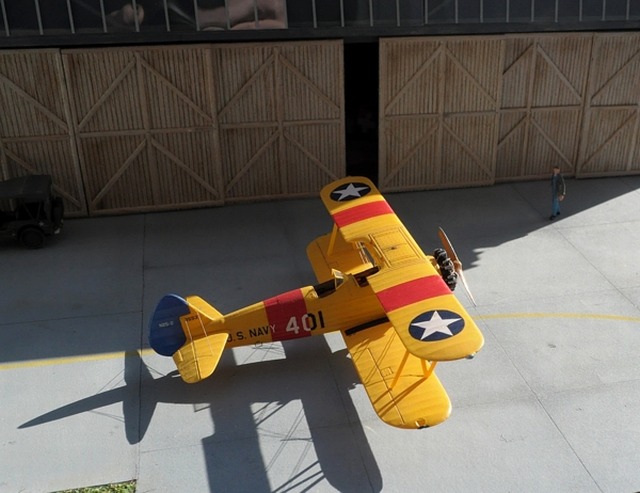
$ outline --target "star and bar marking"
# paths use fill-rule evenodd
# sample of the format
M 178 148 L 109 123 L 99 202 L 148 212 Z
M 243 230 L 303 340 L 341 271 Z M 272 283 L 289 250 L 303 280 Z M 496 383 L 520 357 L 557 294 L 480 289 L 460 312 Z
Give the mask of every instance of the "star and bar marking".
M 368 194 L 372 190 L 369 186 L 363 183 L 355 182 L 350 182 L 350 183 L 342 185 L 333 190 L 330 195 L 332 199 L 338 202 L 342 202 L 356 199 L 361 198 Z
M 456 313 L 446 310 L 431 310 L 415 317 L 409 327 L 409 332 L 412 337 L 418 341 L 427 342 L 440 341 L 456 335 L 463 330 L 465 323 L 464 318 Z
M 389 205 L 383 198 L 358 205 L 354 205 L 342 210 L 334 212 L 332 214 L 334 221 L 338 227 L 342 228 L 361 221 L 386 214 L 393 214 L 393 211 Z M 371 193 L 372 189 L 369 185 L 359 182 L 349 182 L 335 188 L 330 194 L 331 199 L 337 202 L 347 202 L 365 197 Z

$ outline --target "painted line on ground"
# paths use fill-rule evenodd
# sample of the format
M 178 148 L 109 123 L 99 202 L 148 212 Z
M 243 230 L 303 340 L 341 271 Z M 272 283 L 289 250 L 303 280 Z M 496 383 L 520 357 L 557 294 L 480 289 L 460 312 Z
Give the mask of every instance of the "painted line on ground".
M 511 313 L 507 314 L 499 314 L 477 315 L 472 318 L 479 320 L 522 318 L 559 318 L 582 319 L 613 320 L 616 321 L 627 321 L 640 323 L 640 317 L 622 316 L 617 315 L 595 314 L 569 313 Z
M 152 349 L 145 349 L 143 350 L 121 351 L 114 352 L 72 356 L 55 358 L 40 359 L 5 363 L 0 364 L 0 371 L 5 370 L 51 366 L 70 364 L 82 362 L 90 362 L 117 359 L 125 357 L 140 356 L 155 354 Z
M 94 354 L 42 359 L 19 361 L 0 364 L 0 371 L 27 368 L 32 368 L 71 364 L 89 362 L 109 360 L 135 356 L 145 356 L 155 354 L 152 349 L 148 348 L 147 349 Z M 495 314 L 477 315 L 472 318 L 479 320 L 517 319 L 554 318 L 607 320 L 640 323 L 640 317 L 599 314 L 563 313 L 507 313 L 505 314 Z

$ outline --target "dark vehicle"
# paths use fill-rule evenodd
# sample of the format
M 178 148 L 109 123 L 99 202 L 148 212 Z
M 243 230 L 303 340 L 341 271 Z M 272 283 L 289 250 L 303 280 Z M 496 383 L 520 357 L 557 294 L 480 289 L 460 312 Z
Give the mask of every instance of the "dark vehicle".
M 34 249 L 43 247 L 47 236 L 59 233 L 63 224 L 64 205 L 62 199 L 52 194 L 52 180 L 50 175 L 31 175 L 0 182 L 0 237 L 16 237 L 25 247 Z

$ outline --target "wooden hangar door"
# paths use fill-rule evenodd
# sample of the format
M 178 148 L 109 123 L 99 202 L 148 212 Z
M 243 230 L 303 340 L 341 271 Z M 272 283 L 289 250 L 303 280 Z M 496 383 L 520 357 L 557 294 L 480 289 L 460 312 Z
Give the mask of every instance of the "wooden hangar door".
M 494 182 L 503 45 L 502 37 L 449 38 L 404 38 L 384 39 L 380 41 L 379 150 L 379 185 L 382 191 L 440 188 L 490 184 Z
M 59 50 L 0 51 L 0 180 L 31 174 L 52 174 L 55 193 L 64 199 L 66 216 L 86 215 L 86 207 L 68 109 L 68 102 Z
M 328 182 L 345 175 L 343 48 L 341 41 L 312 42 L 264 43 L 217 45 L 213 47 L 217 118 L 220 126 L 220 137 L 223 189 L 226 201 L 314 195 Z
M 502 98 L 496 172 L 496 180 L 503 181 L 540 178 L 549 176 L 554 165 L 559 165 L 565 174 L 574 174 L 578 150 L 591 53 L 591 34 L 551 34 L 547 35 L 514 35 L 505 37 L 505 56 L 502 74 Z
M 576 175 L 580 177 L 632 174 L 638 174 L 640 169 L 640 35 L 634 32 L 614 34 L 594 34 L 593 39 L 593 47 L 591 59 L 591 72 L 585 104 L 585 118 L 580 153 L 577 166 Z
M 90 214 L 106 214 L 222 204 L 223 198 L 219 169 L 219 150 L 215 115 L 210 50 L 208 46 L 186 46 L 65 50 L 62 55 L 70 98 L 71 113 Z

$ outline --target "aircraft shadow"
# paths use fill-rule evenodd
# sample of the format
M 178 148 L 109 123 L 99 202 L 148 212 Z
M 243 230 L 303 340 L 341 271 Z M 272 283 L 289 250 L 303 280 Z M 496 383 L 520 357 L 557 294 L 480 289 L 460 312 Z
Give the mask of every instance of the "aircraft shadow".
M 240 492 L 253 491 L 312 491 L 315 485 L 324 480 L 341 492 L 382 491 L 382 477 L 348 391 L 359 380 L 345 350 L 332 354 L 324 338 L 314 338 L 310 344 L 283 344 L 284 359 L 236 365 L 232 351 L 226 351 L 218 368 L 211 378 L 196 385 L 186 385 L 175 371 L 156 379 L 150 369 L 142 360 L 138 352 L 129 352 L 125 357 L 124 385 L 68 404 L 24 423 L 18 428 L 27 428 L 70 417 L 122 401 L 126 439 L 131 444 L 139 443 L 147 432 L 157 406 L 163 403 L 190 404 L 202 411 L 209 409 L 215 432 L 202 440 L 210 491 Z M 301 405 L 302 409 L 293 415 L 289 429 L 284 433 L 269 426 L 269 418 L 278 413 L 286 414 Z M 278 469 L 289 470 L 289 479 L 278 485 L 269 484 L 269 472 L 278 461 Z M 269 460 L 262 455 L 260 440 L 261 434 L 277 447 Z M 297 375 L 301 365 L 306 365 L 304 378 Z M 304 451 L 300 457 L 294 456 L 300 450 Z M 314 376 L 309 380 L 308 371 Z

